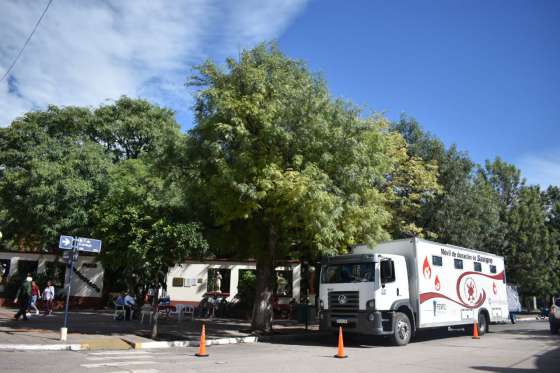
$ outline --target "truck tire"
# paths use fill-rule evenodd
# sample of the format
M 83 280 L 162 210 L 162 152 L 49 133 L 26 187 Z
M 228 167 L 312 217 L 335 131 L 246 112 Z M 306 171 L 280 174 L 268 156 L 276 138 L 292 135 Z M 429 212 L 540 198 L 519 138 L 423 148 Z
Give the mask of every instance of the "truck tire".
M 412 334 L 412 330 L 411 323 L 407 315 L 400 312 L 396 312 L 394 318 L 394 327 L 393 334 L 391 338 L 392 343 L 397 346 L 403 346 L 409 343 Z

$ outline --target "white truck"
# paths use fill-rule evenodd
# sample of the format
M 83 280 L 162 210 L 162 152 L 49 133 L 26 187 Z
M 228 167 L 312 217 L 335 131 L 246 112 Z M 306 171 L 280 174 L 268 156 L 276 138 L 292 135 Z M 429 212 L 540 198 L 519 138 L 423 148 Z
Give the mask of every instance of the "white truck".
M 474 320 L 478 320 L 478 332 L 481 336 L 487 331 L 490 323 L 507 321 L 509 316 L 503 257 L 470 249 L 413 238 L 381 243 L 373 249 L 367 246 L 359 246 L 353 249 L 352 254 L 323 258 L 321 269 L 319 295 L 320 330 L 336 332 L 341 325 L 345 332 L 374 335 L 389 335 L 395 345 L 406 345 L 418 329 L 466 325 L 472 332 Z

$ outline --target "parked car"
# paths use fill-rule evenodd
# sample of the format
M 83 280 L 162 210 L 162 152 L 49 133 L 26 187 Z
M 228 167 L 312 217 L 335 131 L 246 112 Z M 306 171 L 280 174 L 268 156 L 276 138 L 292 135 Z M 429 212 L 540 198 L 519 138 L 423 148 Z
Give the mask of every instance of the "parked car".
M 560 296 L 554 298 L 554 302 L 551 306 L 550 310 L 549 311 L 549 316 L 550 330 L 552 334 L 558 334 L 558 332 L 560 328 Z

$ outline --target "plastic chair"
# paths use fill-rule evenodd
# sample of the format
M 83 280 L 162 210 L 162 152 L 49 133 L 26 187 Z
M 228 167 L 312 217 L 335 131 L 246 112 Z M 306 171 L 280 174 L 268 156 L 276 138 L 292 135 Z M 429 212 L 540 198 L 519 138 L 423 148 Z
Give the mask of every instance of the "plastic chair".
M 152 308 L 149 304 L 145 304 L 141 307 L 140 312 L 140 320 L 141 324 L 143 324 L 145 316 L 146 318 L 147 316 L 150 326 L 152 322 Z
M 114 320 L 124 320 L 125 318 L 126 313 L 124 305 L 118 304 L 115 302 L 113 302 L 114 306 L 114 310 L 113 317 Z
M 190 305 L 185 305 L 185 307 L 183 309 L 183 313 L 185 316 L 189 316 L 190 315 L 191 320 L 195 318 L 194 317 L 195 310 L 194 306 Z

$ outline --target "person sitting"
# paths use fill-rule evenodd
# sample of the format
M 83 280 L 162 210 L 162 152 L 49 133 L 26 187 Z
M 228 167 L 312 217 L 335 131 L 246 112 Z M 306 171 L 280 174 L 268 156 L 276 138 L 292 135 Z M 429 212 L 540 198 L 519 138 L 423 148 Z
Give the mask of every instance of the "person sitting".
M 115 303 L 116 305 L 120 306 L 124 306 L 125 304 L 125 293 L 123 292 L 116 298 Z
M 135 305 L 135 301 L 134 297 L 132 297 L 130 293 L 127 293 L 123 300 L 124 301 L 125 313 L 125 320 L 130 321 L 131 317 L 131 314 L 134 309 Z

